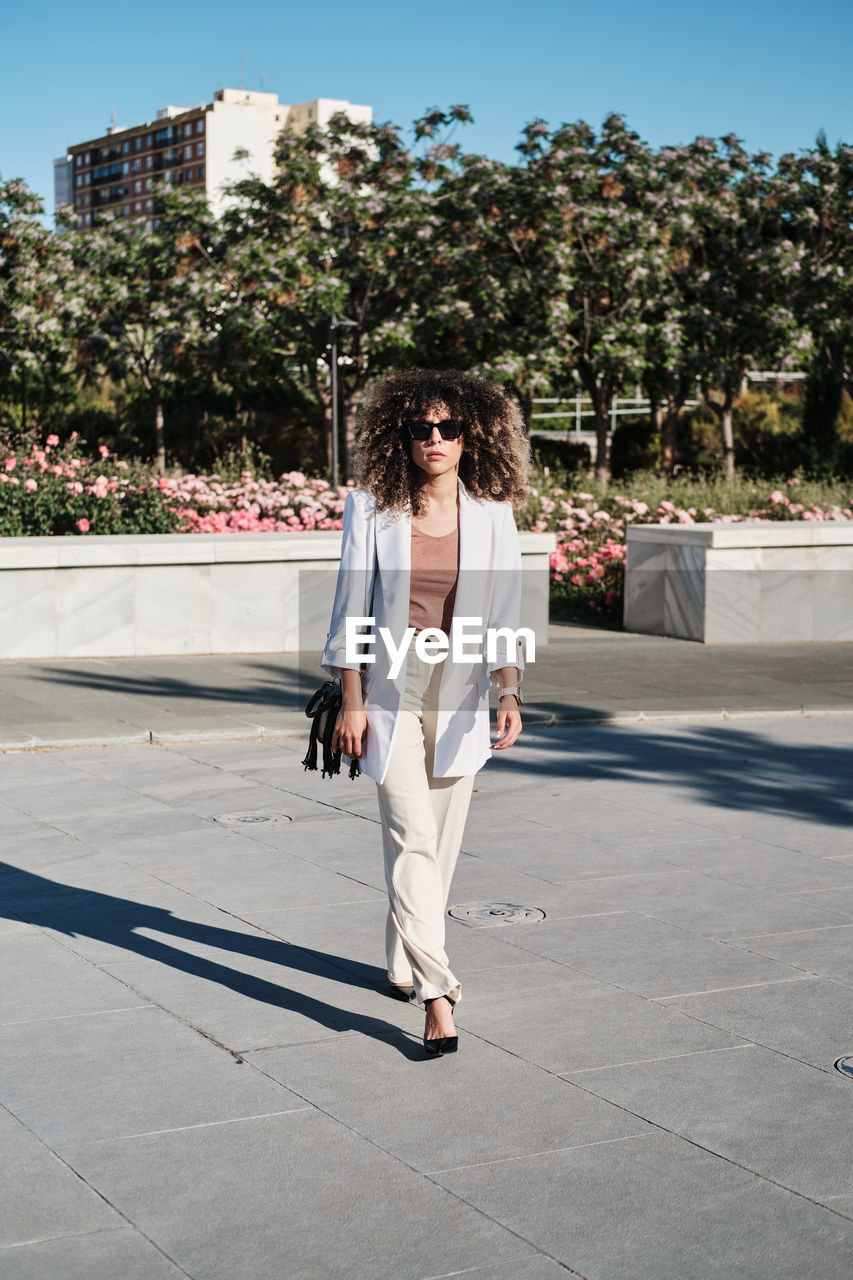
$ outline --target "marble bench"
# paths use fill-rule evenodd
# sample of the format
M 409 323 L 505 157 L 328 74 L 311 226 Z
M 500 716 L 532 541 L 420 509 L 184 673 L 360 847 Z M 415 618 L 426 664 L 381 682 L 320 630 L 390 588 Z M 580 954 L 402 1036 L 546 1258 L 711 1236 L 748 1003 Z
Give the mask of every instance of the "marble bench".
M 840 520 L 827 522 L 746 522 L 734 524 L 644 525 L 628 529 L 624 608 L 626 630 L 691 639 L 710 644 L 853 641 L 853 521 Z
M 0 655 L 1 659 L 231 653 L 271 653 L 321 650 L 325 642 L 340 554 L 341 534 L 337 530 L 316 532 L 0 538 Z M 520 533 L 523 573 L 522 621 L 533 628 L 539 645 L 547 643 L 550 553 L 556 544 L 554 533 Z

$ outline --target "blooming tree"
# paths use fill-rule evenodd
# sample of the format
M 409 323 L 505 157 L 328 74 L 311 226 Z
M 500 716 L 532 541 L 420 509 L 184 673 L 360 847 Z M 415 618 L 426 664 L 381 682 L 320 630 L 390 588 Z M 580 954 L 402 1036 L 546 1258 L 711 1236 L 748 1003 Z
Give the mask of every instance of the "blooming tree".
M 803 426 L 806 435 L 820 453 L 831 453 L 837 440 L 836 426 L 844 384 L 853 385 L 853 148 L 840 142 L 833 151 L 822 135 L 813 149 L 799 155 L 787 154 L 780 159 L 778 169 L 783 189 L 782 206 L 788 235 L 796 242 L 800 251 L 800 273 L 792 293 L 795 309 L 811 340 L 808 350 L 810 366 Z
M 82 306 L 73 286 L 74 274 L 64 212 L 59 215 L 60 234 L 51 234 L 38 220 L 44 211 L 42 202 L 19 180 L 0 182 L 0 400 L 8 408 L 18 405 L 17 423 L 26 432 L 32 412 L 43 417 L 60 398 L 60 388 L 68 385 L 74 368 L 75 323 Z
M 209 246 L 217 237 L 217 230 L 205 202 L 196 195 L 164 190 L 158 193 L 159 225 L 153 227 L 109 214 L 99 217 L 92 229 L 74 234 L 74 250 L 79 272 L 77 289 L 84 306 L 79 325 L 82 352 L 88 366 L 120 380 L 137 379 L 149 399 L 157 466 L 162 475 L 167 465 L 163 401 L 169 389 L 210 364 L 220 312 L 228 291 L 228 283 L 214 268 Z

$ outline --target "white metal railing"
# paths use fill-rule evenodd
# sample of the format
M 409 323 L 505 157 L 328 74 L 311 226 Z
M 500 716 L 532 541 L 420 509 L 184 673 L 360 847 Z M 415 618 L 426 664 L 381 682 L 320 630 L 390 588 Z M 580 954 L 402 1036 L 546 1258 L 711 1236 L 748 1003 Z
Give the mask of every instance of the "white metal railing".
M 530 421 L 552 419 L 574 420 L 574 433 L 580 436 L 582 419 L 596 416 L 590 398 L 578 395 L 571 399 L 561 398 L 533 398 L 532 405 L 567 405 L 566 409 L 548 412 L 532 412 Z M 614 431 L 617 417 L 626 415 L 637 416 L 651 411 L 651 404 L 648 398 L 636 397 L 613 397 L 609 410 L 610 430 Z M 693 408 L 699 404 L 699 400 L 687 400 L 684 404 L 684 408 Z
M 574 421 L 573 433 L 580 436 L 582 419 L 596 416 L 590 397 L 579 393 L 573 397 L 553 398 L 533 398 L 532 406 L 545 405 L 567 406 L 553 411 L 536 411 L 531 414 L 531 422 L 558 419 Z M 614 396 L 609 409 L 610 431 L 615 429 L 617 418 L 621 416 L 637 416 L 651 413 L 651 401 L 646 397 L 628 397 Z M 796 371 L 747 371 L 744 382 L 801 381 L 806 379 L 807 373 Z M 688 399 L 683 404 L 683 408 L 696 408 L 701 402 L 697 399 Z

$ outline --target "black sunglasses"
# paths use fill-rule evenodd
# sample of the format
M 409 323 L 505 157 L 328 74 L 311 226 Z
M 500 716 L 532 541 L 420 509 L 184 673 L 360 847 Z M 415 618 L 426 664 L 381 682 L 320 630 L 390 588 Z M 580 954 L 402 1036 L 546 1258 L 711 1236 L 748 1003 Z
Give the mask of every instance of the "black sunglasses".
M 431 423 L 424 421 L 415 421 L 405 424 L 412 442 L 425 442 L 431 439 L 433 430 L 437 427 L 443 440 L 456 440 L 462 435 L 465 424 L 460 421 L 447 419 L 437 423 Z

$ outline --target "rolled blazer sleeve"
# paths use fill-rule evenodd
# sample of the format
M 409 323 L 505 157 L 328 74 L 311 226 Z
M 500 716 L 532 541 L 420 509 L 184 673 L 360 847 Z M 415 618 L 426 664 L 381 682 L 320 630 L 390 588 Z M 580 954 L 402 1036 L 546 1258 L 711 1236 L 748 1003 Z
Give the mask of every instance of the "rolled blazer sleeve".
M 522 565 L 519 538 L 511 503 L 501 503 L 503 509 L 496 533 L 495 544 L 495 562 L 493 568 L 494 583 L 491 599 L 491 608 L 488 626 L 494 628 L 509 628 L 515 633 L 520 625 L 522 578 Z M 505 642 L 499 638 L 496 661 L 487 663 L 489 679 L 494 684 L 493 673 L 502 667 L 517 666 L 521 682 L 525 664 L 524 637 L 517 637 L 513 642 L 515 650 L 514 656 L 507 654 Z
M 361 491 L 350 491 L 347 496 L 343 514 L 342 549 L 330 626 L 321 660 L 322 669 L 334 677 L 339 677 L 342 669 L 360 670 L 361 662 L 346 662 L 346 617 L 367 617 L 371 600 L 375 567 L 375 527 L 372 511 L 368 511 L 368 495 Z M 358 630 L 364 634 L 371 629 L 362 625 Z

